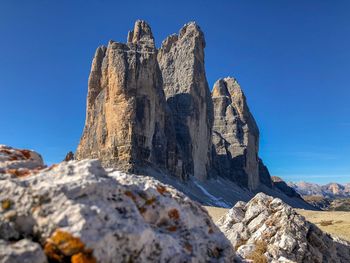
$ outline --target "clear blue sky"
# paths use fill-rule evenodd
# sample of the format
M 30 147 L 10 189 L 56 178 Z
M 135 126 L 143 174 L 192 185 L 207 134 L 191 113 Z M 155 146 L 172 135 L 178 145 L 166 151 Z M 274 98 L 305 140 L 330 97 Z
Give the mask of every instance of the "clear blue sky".
M 299 181 L 303 180 L 322 183 L 331 181 L 350 182 L 350 1 L 297 0 L 255 1 L 244 0 L 238 1 L 94 1 L 37 0 L 33 1 L 1 0 L 0 5 L 0 78 L 1 118 L 0 143 L 38 150 L 48 164 L 60 161 L 70 149 L 75 151 L 81 135 L 85 119 L 85 105 L 88 76 L 93 55 L 97 46 L 108 43 L 110 39 L 125 42 L 128 30 L 132 29 L 135 19 L 144 19 L 150 23 L 158 46 L 166 36 L 179 30 L 186 22 L 194 20 L 200 25 L 206 36 L 206 71 L 210 86 L 220 77 L 235 76 L 245 91 L 251 109 L 258 123 L 261 133 L 260 154 L 269 168 L 272 175 L 280 176 L 287 180 Z

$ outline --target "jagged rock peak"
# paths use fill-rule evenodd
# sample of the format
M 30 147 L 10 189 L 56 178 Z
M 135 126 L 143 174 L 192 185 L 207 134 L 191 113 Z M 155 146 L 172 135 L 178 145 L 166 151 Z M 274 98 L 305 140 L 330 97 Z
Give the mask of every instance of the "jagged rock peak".
M 215 169 L 219 175 L 232 179 L 242 185 L 254 190 L 258 188 L 260 182 L 259 177 L 259 160 L 258 156 L 259 142 L 259 131 L 256 123 L 248 107 L 245 96 L 238 82 L 233 77 L 226 77 L 215 82 L 212 92 L 212 97 L 214 108 L 213 143 L 214 147 L 214 165 Z
M 238 254 L 244 258 L 258 262 L 337 262 L 341 263 L 350 262 L 350 243 L 331 236 L 323 232 L 315 225 L 307 221 L 292 208 L 281 200 L 259 193 L 247 203 L 239 202 L 224 216 L 216 223 L 232 243 Z
M 180 30 L 178 35 L 171 35 L 163 42 L 157 57 L 163 80 L 163 86 L 167 101 L 174 117 L 174 123 L 179 146 L 179 151 L 183 157 L 182 161 L 186 178 L 192 174 L 199 179 L 206 179 L 211 165 L 211 143 L 212 121 L 213 117 L 212 108 L 212 102 L 210 98 L 210 92 L 205 74 L 204 55 L 205 42 L 203 33 L 198 26 L 194 22 L 190 22 Z
M 148 44 L 154 46 L 154 38 L 150 27 L 146 21 L 141 20 L 137 20 L 135 23 L 134 28 L 133 30 L 128 32 L 127 42 L 136 44 L 139 43 L 144 44 Z
M 157 51 L 154 45 L 154 41 L 150 27 L 143 21 L 138 20 L 135 24 L 134 30 L 129 35 L 128 44 L 110 41 L 107 48 L 99 47 L 96 52 L 93 61 L 90 74 L 88 87 L 86 120 L 83 134 L 76 153 L 77 160 L 88 158 L 99 158 L 106 167 L 117 167 L 125 171 L 135 171 L 136 167 L 153 164 L 158 168 L 165 168 L 171 156 L 167 156 L 167 139 L 165 135 L 166 111 L 166 102 L 162 86 L 162 82 L 157 61 Z

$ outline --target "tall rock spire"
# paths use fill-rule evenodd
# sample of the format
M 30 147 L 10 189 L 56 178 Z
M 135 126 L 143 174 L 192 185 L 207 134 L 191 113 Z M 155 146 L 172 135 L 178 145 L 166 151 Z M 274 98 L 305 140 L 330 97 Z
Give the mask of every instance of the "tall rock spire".
M 84 131 L 76 155 L 76 159 L 91 158 L 99 158 L 105 166 L 119 167 L 124 170 L 134 170 L 139 166 L 146 164 L 155 164 L 160 168 L 167 167 L 167 141 L 165 133 L 166 117 L 166 104 L 156 56 L 157 52 L 150 27 L 143 21 L 137 21 L 133 30 L 129 35 L 129 40 L 127 44 L 110 41 L 107 48 L 103 47 L 97 49 L 93 62 L 89 79 L 87 103 L 87 114 Z
M 204 36 L 198 25 L 192 22 L 185 25 L 180 31 L 178 35 L 171 35 L 163 42 L 158 54 L 158 61 L 162 74 L 164 91 L 174 118 L 174 122 L 178 147 L 182 157 L 184 172 L 187 177 L 193 175 L 197 178 L 202 180 L 206 179 L 211 165 L 211 144 L 212 122 L 213 115 L 209 89 L 205 73 L 204 60 L 204 53 L 205 43 Z
M 232 179 L 247 187 L 252 190 L 256 190 L 259 185 L 259 160 L 258 156 L 259 140 L 259 131 L 253 116 L 249 110 L 244 93 L 237 82 L 234 78 L 224 78 L 217 81 L 214 85 L 212 92 L 212 98 L 214 107 L 213 143 L 215 152 L 214 157 L 214 166 L 219 175 Z

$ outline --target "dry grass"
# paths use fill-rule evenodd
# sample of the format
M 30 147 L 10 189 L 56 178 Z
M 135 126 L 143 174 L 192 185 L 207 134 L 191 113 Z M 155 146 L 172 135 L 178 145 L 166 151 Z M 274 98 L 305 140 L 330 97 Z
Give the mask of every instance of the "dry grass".
M 348 241 L 350 241 L 350 212 L 332 211 L 313 211 L 300 209 L 296 209 L 297 212 L 302 215 L 309 221 L 317 225 L 319 228 L 328 233 L 339 237 Z
M 250 255 L 248 255 L 247 259 L 249 259 L 253 260 L 254 263 L 266 263 L 268 262 L 266 256 L 263 254 L 265 253 L 267 249 L 267 245 L 266 242 L 262 241 L 257 241 L 255 249 Z
M 315 211 L 299 209 L 296 209 L 297 212 L 305 217 L 309 221 L 317 225 L 321 229 L 329 234 L 337 236 L 345 240 L 350 241 L 350 212 L 332 211 Z M 212 218 L 214 222 L 215 222 L 226 213 L 229 209 L 222 208 L 205 206 L 209 214 Z M 327 221 L 331 221 L 331 223 L 327 225 Z

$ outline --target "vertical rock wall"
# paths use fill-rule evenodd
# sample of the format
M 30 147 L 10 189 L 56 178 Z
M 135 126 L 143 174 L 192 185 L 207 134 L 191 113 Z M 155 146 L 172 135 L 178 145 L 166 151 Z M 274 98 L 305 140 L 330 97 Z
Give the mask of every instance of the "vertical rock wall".
M 163 86 L 167 101 L 173 115 L 177 142 L 180 153 L 181 153 L 185 177 L 193 175 L 197 178 L 203 180 L 207 178 L 211 163 L 211 144 L 212 122 L 212 105 L 210 97 L 210 93 L 205 74 L 204 59 L 204 54 L 205 42 L 203 33 L 195 23 L 192 22 L 187 24 L 180 30 L 179 35 L 171 35 L 163 42 L 158 54 L 158 61 L 162 74 L 163 82 Z
M 87 104 L 87 116 L 83 135 L 77 150 L 77 159 L 90 158 L 99 158 L 105 166 L 117 166 L 125 170 L 132 170 L 139 165 L 150 163 L 155 164 L 159 167 L 166 167 L 167 161 L 167 156 L 166 152 L 167 142 L 165 134 L 166 116 L 166 104 L 157 62 L 157 52 L 150 27 L 144 21 L 137 21 L 133 31 L 129 32 L 127 44 L 110 41 L 107 48 L 101 47 L 97 49 L 93 62 L 89 80 Z
M 229 178 L 254 191 L 259 185 L 259 161 L 258 157 L 259 137 L 259 131 L 255 121 L 249 110 L 245 96 L 235 78 L 225 78 L 217 80 L 212 91 L 212 98 L 214 106 L 213 144 L 215 149 L 214 154 L 214 166 L 219 175 Z

